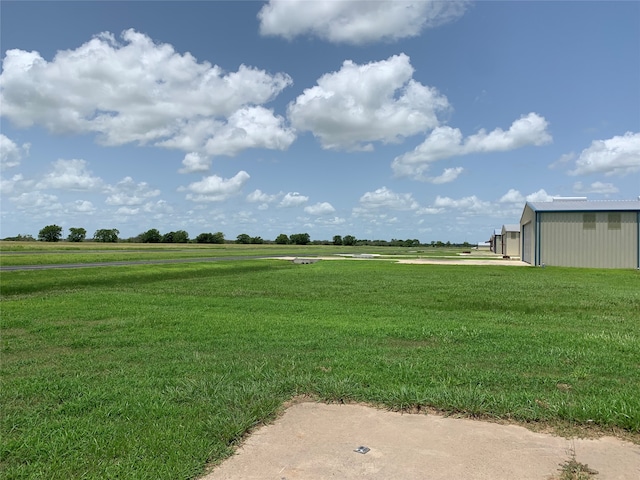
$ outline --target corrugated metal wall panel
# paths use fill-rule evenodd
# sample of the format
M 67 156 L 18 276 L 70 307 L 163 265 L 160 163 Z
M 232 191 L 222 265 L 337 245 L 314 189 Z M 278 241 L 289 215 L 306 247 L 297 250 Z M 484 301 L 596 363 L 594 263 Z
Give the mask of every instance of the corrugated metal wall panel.
M 521 226 L 521 232 L 523 229 L 523 225 L 528 224 L 532 225 L 530 230 L 529 230 L 531 237 L 530 241 L 528 243 L 528 247 L 524 246 L 529 250 L 526 252 L 522 251 L 521 259 L 535 265 L 535 232 L 535 212 L 527 205 L 524 209 L 520 222 Z M 523 238 L 523 243 L 527 242 L 527 239 Z M 523 259 L 528 258 L 528 261 Z
M 511 257 L 520 257 L 520 232 L 508 232 L 506 236 L 507 240 L 507 245 L 506 254 Z
M 502 254 L 507 255 L 511 257 L 518 257 L 520 254 L 520 231 L 515 232 L 507 231 L 503 225 L 502 234 Z M 511 238 L 513 234 L 514 238 Z
M 620 230 L 613 230 L 609 229 L 609 212 L 589 212 L 595 215 L 595 229 L 584 229 L 584 212 L 539 212 L 540 224 L 540 262 L 548 265 L 605 268 L 636 268 L 638 259 L 636 251 L 638 243 L 637 232 L 637 214 L 633 212 L 620 212 Z
M 521 260 L 527 263 L 531 264 L 532 262 L 531 252 L 532 236 L 533 229 L 532 226 L 532 221 L 522 225 L 522 249 Z
M 494 253 L 496 253 L 501 254 L 502 250 L 502 235 L 496 235 L 495 238 L 495 246 Z

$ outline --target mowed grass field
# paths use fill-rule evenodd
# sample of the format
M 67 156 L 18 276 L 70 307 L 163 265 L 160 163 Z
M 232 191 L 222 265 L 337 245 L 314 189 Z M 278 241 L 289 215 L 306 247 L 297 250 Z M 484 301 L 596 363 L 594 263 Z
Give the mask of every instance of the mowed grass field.
M 562 430 L 574 428 L 619 434 L 636 441 L 640 438 L 640 271 L 441 265 L 403 265 L 385 261 L 326 261 L 300 266 L 283 260 L 253 260 L 33 271 L 2 272 L 1 278 L 1 387 L 0 474 L 1 478 L 190 479 L 202 474 L 208 462 L 216 462 L 228 456 L 247 432 L 278 414 L 284 402 L 299 394 L 331 402 L 365 401 L 401 411 L 429 407 L 450 413 L 536 423 Z
M 441 248 L 425 247 L 412 249 L 400 247 L 375 247 L 371 246 L 357 247 L 348 247 L 328 245 L 297 245 L 211 244 L 145 244 L 84 242 L 80 243 L 60 242 L 53 243 L 39 242 L 1 242 L 0 247 L 2 253 L 0 257 L 0 265 L 4 267 L 31 265 L 44 265 L 109 262 L 159 260 L 166 259 L 206 259 L 230 257 L 291 256 L 329 256 L 353 253 L 371 253 L 388 258 L 406 257 L 411 258 L 461 258 L 457 255 L 465 249 L 459 248 Z M 487 258 L 488 252 L 477 253 L 463 258 Z

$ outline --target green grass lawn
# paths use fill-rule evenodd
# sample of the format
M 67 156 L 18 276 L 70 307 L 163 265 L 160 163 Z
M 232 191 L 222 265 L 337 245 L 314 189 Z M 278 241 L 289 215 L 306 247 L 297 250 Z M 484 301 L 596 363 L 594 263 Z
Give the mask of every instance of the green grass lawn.
M 459 259 L 486 258 L 488 253 L 482 252 L 469 256 L 458 256 L 465 248 L 430 247 L 410 248 L 385 246 L 381 247 L 366 246 L 360 247 L 325 245 L 285 245 L 267 244 L 263 245 L 245 244 L 162 244 L 74 242 L 0 242 L 0 266 L 43 265 L 148 260 L 226 257 L 245 256 L 331 256 L 339 254 L 357 254 L 372 253 L 385 258 L 397 258 L 401 257 L 412 258 L 447 258 L 451 257 Z
M 323 261 L 305 266 L 277 260 L 245 260 L 230 262 L 2 272 L 0 394 L 2 408 L 0 471 L 1 478 L 74 478 L 189 479 L 201 474 L 207 462 L 224 459 L 247 431 L 273 417 L 287 399 L 303 393 L 327 401 L 364 401 L 404 410 L 427 406 L 447 412 L 545 423 L 552 427 L 576 426 L 624 434 L 638 441 L 640 432 L 640 271 L 471 266 L 409 265 L 372 261 Z

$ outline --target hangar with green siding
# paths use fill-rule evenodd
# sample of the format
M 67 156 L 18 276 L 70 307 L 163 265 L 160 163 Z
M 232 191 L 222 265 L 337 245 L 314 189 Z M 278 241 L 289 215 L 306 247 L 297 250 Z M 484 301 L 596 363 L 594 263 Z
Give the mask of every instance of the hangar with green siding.
M 605 268 L 640 268 L 640 200 L 614 201 L 590 201 L 580 198 L 561 198 L 548 202 L 527 202 L 522 213 L 520 224 L 521 260 L 536 266 L 559 266 Z

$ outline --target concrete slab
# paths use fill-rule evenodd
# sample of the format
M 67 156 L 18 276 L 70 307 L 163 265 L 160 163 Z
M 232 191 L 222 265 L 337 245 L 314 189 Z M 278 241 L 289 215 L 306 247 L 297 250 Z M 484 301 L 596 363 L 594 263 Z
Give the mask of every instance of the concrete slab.
M 489 480 L 549 480 L 559 473 L 560 465 L 572 458 L 599 472 L 595 479 L 636 480 L 640 478 L 640 446 L 609 437 L 594 440 L 561 438 L 553 435 L 532 432 L 523 427 L 464 419 L 449 418 L 436 415 L 402 414 L 360 405 L 341 405 L 307 402 L 293 405 L 272 424 L 261 428 L 251 435 L 232 457 L 216 468 L 202 480 L 259 480 L 263 479 L 292 480 L 296 479 L 315 480 L 333 478 L 345 480 L 365 478 L 375 480 L 401 479 L 406 480 L 484 479 Z M 370 449 L 366 454 L 353 451 L 364 445 Z

